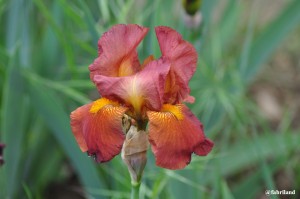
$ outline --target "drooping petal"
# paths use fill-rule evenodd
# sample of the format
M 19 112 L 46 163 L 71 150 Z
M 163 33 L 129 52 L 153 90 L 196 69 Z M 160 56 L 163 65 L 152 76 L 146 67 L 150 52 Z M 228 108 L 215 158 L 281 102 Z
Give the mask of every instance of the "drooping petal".
M 94 81 L 94 76 L 97 75 L 112 76 L 114 77 L 131 75 L 135 73 L 139 70 L 140 64 L 138 59 L 138 55 L 136 49 L 138 45 L 148 32 L 148 28 L 133 24 L 126 25 L 122 24 L 119 24 L 114 26 L 107 32 L 102 35 L 98 42 L 98 52 L 99 56 L 89 67 L 91 80 Z
M 145 66 L 143 70 L 134 75 L 125 77 L 110 77 L 98 75 L 94 77 L 98 90 L 102 96 L 110 99 L 120 101 L 133 107 L 136 113 L 140 113 L 143 107 L 147 107 L 153 110 L 160 110 L 163 103 L 164 88 L 166 75 L 168 74 L 170 68 L 170 64 L 168 60 L 161 58 L 163 59 L 155 60 L 150 62 Z
M 198 144 L 196 147 L 194 152 L 198 155 L 201 156 L 206 156 L 212 149 L 214 145 L 214 144 L 211 140 L 206 138 L 204 142 Z
M 196 71 L 197 61 L 197 53 L 195 49 L 191 44 L 184 40 L 180 34 L 174 30 L 168 27 L 163 26 L 155 27 L 156 34 L 162 54 L 162 56 L 169 58 L 171 62 L 171 67 L 170 72 L 168 76 L 168 83 L 165 89 L 165 102 L 174 104 L 184 101 L 190 102 L 190 95 L 189 97 L 190 90 L 188 84 L 191 78 Z
M 108 161 L 120 153 L 125 138 L 122 129 L 122 117 L 126 111 L 128 109 L 117 104 L 119 103 L 103 98 L 98 100 L 91 103 L 78 108 L 71 113 L 71 125 L 72 131 L 78 144 L 80 148 L 83 152 L 88 152 L 89 155 L 95 156 L 97 162 L 104 162 Z
M 213 143 L 204 136 L 202 124 L 196 117 L 185 105 L 181 104 L 173 105 L 165 104 L 160 112 L 148 111 L 147 115 L 149 119 L 149 140 L 152 146 L 152 150 L 156 158 L 156 164 L 164 168 L 171 169 L 181 169 L 190 163 L 191 159 L 191 155 L 193 152 L 199 155 L 205 155 L 209 153 L 213 147 Z

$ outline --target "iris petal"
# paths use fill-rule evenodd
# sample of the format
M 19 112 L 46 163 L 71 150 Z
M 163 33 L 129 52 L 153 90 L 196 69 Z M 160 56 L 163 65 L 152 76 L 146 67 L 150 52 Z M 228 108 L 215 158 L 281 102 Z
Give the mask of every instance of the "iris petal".
M 148 28 L 133 24 L 126 25 L 122 24 L 114 26 L 107 32 L 102 35 L 98 42 L 98 52 L 99 56 L 89 67 L 91 80 L 94 81 L 94 76 L 97 75 L 113 76 L 114 77 L 131 75 L 135 73 L 139 70 L 140 64 L 138 59 L 138 55 L 136 49 L 138 45 L 148 32 Z
M 165 90 L 165 95 L 164 99 L 165 103 L 173 103 L 171 104 L 180 103 L 183 101 L 189 102 L 193 102 L 192 98 L 189 96 L 190 90 L 188 84 L 191 78 L 196 71 L 197 61 L 198 57 L 195 48 L 191 44 L 184 40 L 180 34 L 174 30 L 168 27 L 163 26 L 155 27 L 156 34 L 162 54 L 162 56 L 167 57 L 171 63 L 171 67 L 170 72 L 168 75 L 168 81 Z
M 204 136 L 202 125 L 200 122 L 192 112 L 183 104 L 172 105 L 164 105 L 161 112 L 148 111 L 147 115 L 149 119 L 149 140 L 152 146 L 152 150 L 156 158 L 156 164 L 161 167 L 169 169 L 181 169 L 185 167 L 191 160 L 191 155 L 193 152 L 199 155 L 205 155 L 209 153 L 213 147 L 213 143 Z
M 94 79 L 96 83 L 98 90 L 102 96 L 110 99 L 120 101 L 133 107 L 135 112 L 140 113 L 143 107 L 146 107 L 152 110 L 160 110 L 163 103 L 164 88 L 165 84 L 165 80 L 170 68 L 170 64 L 168 60 L 161 58 L 161 59 L 152 61 L 147 64 L 142 71 L 139 72 L 134 75 L 125 77 L 109 77 L 100 75 L 96 75 Z
M 124 139 L 124 135 L 122 131 L 122 117 L 128 108 L 116 105 L 117 103 L 104 98 L 102 98 L 96 101 L 78 108 L 71 113 L 71 125 L 72 131 L 79 146 L 82 151 L 95 156 L 97 162 L 105 162 L 111 160 L 112 158 L 120 153 Z

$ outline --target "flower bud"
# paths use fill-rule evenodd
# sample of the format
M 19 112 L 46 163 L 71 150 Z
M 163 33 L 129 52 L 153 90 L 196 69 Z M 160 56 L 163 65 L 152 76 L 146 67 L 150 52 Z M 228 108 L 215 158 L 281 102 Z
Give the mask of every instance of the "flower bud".
M 147 161 L 147 157 L 146 155 L 148 147 L 149 147 L 148 136 L 144 130 L 137 130 L 137 127 L 133 125 L 132 124 L 126 135 L 126 138 L 123 145 L 122 150 L 122 155 L 121 155 L 123 160 L 127 166 L 131 177 L 132 184 L 139 184 Z
M 202 19 L 202 15 L 200 11 L 201 5 L 202 5 L 202 1 L 200 0 L 182 0 L 182 4 L 185 12 L 184 13 L 184 21 L 186 26 L 191 29 L 196 29 L 201 25 Z
M 202 2 L 201 0 L 182 0 L 182 4 L 185 10 L 185 11 L 187 14 L 192 16 L 195 15 L 201 6 Z

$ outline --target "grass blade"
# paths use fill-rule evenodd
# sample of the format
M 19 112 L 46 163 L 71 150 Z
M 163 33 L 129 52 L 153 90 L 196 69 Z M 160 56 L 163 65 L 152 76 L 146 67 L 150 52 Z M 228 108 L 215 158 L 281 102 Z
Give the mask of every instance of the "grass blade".
M 2 97 L 3 97 L 2 102 L 3 102 L 2 107 L 3 109 L 1 113 L 2 124 L 1 125 L 2 129 L 1 130 L 3 137 L 3 142 L 7 145 L 4 151 L 4 155 L 5 163 L 3 168 L 5 171 L 4 179 L 6 180 L 4 184 L 6 193 L 2 192 L 0 194 L 1 198 L 5 198 L 7 197 L 12 198 L 17 193 L 21 186 L 20 181 L 21 183 L 19 170 L 22 164 L 20 163 L 22 151 L 22 147 L 25 131 L 23 123 L 24 121 L 25 106 L 24 89 L 22 85 L 25 85 L 20 72 L 19 64 L 13 63 L 8 69 Z
M 242 77 L 249 81 L 252 79 L 259 69 L 261 64 L 264 63 L 276 48 L 287 35 L 293 29 L 300 25 L 300 1 L 294 0 L 290 4 L 281 14 L 281 15 L 272 22 L 260 35 L 254 42 L 250 48 L 248 63 L 244 74 L 242 74 Z
M 101 182 L 98 176 L 97 171 L 95 166 L 87 156 L 80 151 L 70 130 L 69 118 L 68 114 L 64 111 L 62 102 L 59 99 L 53 92 L 49 91 L 45 92 L 45 88 L 39 85 L 31 79 L 29 82 L 30 99 L 31 99 L 38 113 L 43 118 L 45 122 L 52 131 L 51 131 L 55 137 L 59 142 L 70 159 L 71 162 L 79 175 L 80 180 L 86 188 L 106 188 L 105 184 Z

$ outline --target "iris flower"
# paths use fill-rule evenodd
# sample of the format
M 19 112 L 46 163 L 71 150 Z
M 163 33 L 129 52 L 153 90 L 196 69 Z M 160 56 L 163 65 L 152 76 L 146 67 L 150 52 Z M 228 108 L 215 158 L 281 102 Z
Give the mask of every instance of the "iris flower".
M 101 37 L 98 42 L 98 56 L 89 67 L 91 80 L 96 86 L 102 98 L 78 108 L 71 113 L 71 127 L 76 140 L 81 150 L 95 157 L 96 162 L 105 162 L 110 160 L 121 152 L 126 137 L 124 129 L 124 118 L 129 118 L 130 124 L 136 127 L 139 132 L 147 136 L 158 166 L 169 169 L 181 169 L 190 163 L 192 153 L 205 157 L 211 150 L 214 144 L 204 134 L 202 125 L 198 119 L 184 103 L 193 103 L 194 99 L 190 94 L 189 81 L 195 72 L 197 63 L 197 53 L 194 47 L 182 38 L 180 34 L 171 28 L 163 26 L 156 27 L 155 30 L 161 52 L 161 58 L 155 59 L 151 55 L 141 63 L 138 58 L 137 47 L 146 35 L 149 29 L 138 25 L 121 25 L 114 26 Z

